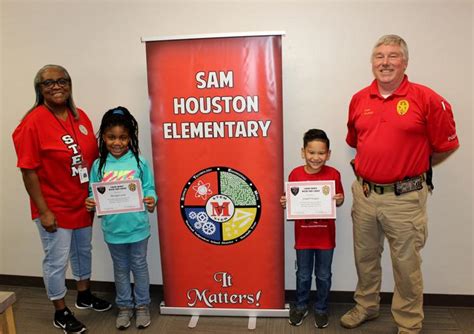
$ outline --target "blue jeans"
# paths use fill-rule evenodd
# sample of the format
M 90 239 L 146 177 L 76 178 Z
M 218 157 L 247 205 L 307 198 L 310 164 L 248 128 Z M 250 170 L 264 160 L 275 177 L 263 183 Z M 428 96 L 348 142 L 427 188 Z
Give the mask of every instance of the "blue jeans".
M 299 309 L 305 309 L 308 307 L 310 291 L 311 290 L 313 267 L 314 269 L 316 288 L 316 301 L 314 305 L 314 308 L 317 313 L 328 313 L 328 299 L 331 286 L 331 280 L 332 276 L 331 269 L 334 249 L 325 250 L 313 249 L 304 249 L 300 250 L 296 250 L 297 260 L 297 273 L 296 271 L 297 285 L 296 295 L 297 299 L 296 306 Z
M 82 281 L 90 278 L 91 274 L 91 251 L 92 227 L 88 227 L 77 229 L 69 229 L 57 228 L 57 232 L 51 233 L 47 232 L 40 223 L 39 219 L 34 219 L 40 235 L 45 256 L 43 260 L 43 278 L 49 300 L 59 300 L 65 297 L 67 291 L 65 283 L 65 276 L 69 260 L 70 262 L 73 276 L 76 281 Z
M 134 308 L 134 306 L 150 305 L 149 280 L 149 275 L 147 261 L 147 252 L 148 238 L 138 242 L 122 244 L 115 244 L 107 243 L 113 261 L 114 271 L 114 275 L 116 290 L 116 303 L 118 307 Z M 130 273 L 133 272 L 134 282 L 134 300 L 132 296 Z

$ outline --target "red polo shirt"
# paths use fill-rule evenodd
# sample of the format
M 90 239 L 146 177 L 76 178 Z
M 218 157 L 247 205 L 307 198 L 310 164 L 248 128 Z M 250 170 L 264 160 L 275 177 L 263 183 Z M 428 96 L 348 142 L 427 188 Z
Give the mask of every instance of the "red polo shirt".
M 86 210 L 84 202 L 88 195 L 88 183 L 81 183 L 77 168 L 84 167 L 89 171 L 92 164 L 98 155 L 97 143 L 90 120 L 82 110 L 78 109 L 79 119 L 75 120 L 70 112 L 66 121 L 56 118 L 44 105 L 40 105 L 24 118 L 13 133 L 13 139 L 18 159 L 17 167 L 27 169 L 35 170 L 38 176 L 42 193 L 49 209 L 54 213 L 59 227 L 70 229 L 80 228 L 92 225 L 92 215 Z M 30 200 L 32 219 L 39 218 L 38 209 L 34 203 Z
M 376 80 L 369 86 L 354 95 L 349 106 L 348 130 L 346 141 L 350 146 L 356 148 L 355 166 L 357 174 L 369 181 L 382 184 L 392 183 L 405 178 L 419 175 L 429 170 L 429 158 L 433 152 L 443 152 L 453 150 L 459 146 L 453 115 L 450 104 L 442 97 L 429 88 L 418 84 L 409 82 L 406 75 L 396 91 L 386 98 L 382 97 L 379 92 Z
M 318 219 L 314 220 L 308 219 L 306 220 L 296 220 L 294 225 L 295 237 L 295 249 L 331 249 L 335 248 L 335 235 L 336 231 L 335 224 L 335 219 Z M 294 169 L 290 174 L 288 178 L 289 181 L 320 181 L 335 180 L 336 192 L 344 194 L 340 173 L 334 168 L 326 165 L 324 165 L 319 173 L 309 174 L 305 171 L 304 166 L 300 166 Z

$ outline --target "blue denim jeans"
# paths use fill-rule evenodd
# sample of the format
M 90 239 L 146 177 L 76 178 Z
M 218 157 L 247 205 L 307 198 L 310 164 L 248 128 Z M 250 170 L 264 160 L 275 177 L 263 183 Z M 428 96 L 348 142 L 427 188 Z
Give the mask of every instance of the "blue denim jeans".
M 88 227 L 77 229 L 68 229 L 58 228 L 56 232 L 52 233 L 47 232 L 40 223 L 39 219 L 34 219 L 40 235 L 45 256 L 43 260 L 43 278 L 49 300 L 57 300 L 61 299 L 65 296 L 67 291 L 65 283 L 66 273 L 69 260 L 70 262 L 73 276 L 76 281 L 89 279 L 91 275 L 91 251 L 92 227 Z
M 332 276 L 331 269 L 334 249 L 327 250 L 311 249 L 303 249 L 301 250 L 296 250 L 297 260 L 297 273 L 296 271 L 297 285 L 296 295 L 297 299 L 296 306 L 299 309 L 307 309 L 309 302 L 309 297 L 311 288 L 313 268 L 314 268 L 316 287 L 316 301 L 314 305 L 314 310 L 318 313 L 328 313 L 328 299 L 331 286 L 331 280 Z
M 122 244 L 115 244 L 107 243 L 113 261 L 114 271 L 114 275 L 116 290 L 116 303 L 118 307 L 135 308 L 133 306 L 150 305 L 149 280 L 149 274 L 147 262 L 147 252 L 148 238 L 138 242 Z M 133 289 L 134 299 L 132 296 L 132 291 L 130 273 L 133 273 L 134 283 L 134 291 Z

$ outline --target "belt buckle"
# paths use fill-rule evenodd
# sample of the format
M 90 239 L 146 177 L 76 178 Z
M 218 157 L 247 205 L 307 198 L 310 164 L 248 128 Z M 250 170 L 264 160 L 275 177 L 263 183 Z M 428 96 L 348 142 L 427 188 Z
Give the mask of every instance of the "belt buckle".
M 424 178 L 422 175 L 414 177 L 410 178 L 408 178 L 397 182 L 396 181 L 394 190 L 396 195 L 398 196 L 409 192 L 416 191 L 417 191 L 423 188 L 423 184 Z
M 363 192 L 365 196 L 365 197 L 369 197 L 371 190 L 371 188 L 370 183 L 364 180 L 363 179 L 362 184 Z
M 384 193 L 384 189 L 385 190 L 383 186 L 381 186 L 374 184 L 373 187 L 373 191 L 378 194 L 381 195 L 385 194 Z

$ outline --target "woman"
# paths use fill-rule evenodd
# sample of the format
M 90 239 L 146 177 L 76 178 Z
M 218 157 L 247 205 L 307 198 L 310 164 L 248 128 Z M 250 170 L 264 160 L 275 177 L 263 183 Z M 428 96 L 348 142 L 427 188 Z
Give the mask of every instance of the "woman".
M 111 304 L 90 293 L 92 217 L 83 204 L 88 195 L 88 170 L 98 154 L 97 146 L 91 122 L 84 112 L 75 106 L 72 96 L 72 85 L 70 77 L 65 68 L 57 65 L 47 65 L 39 70 L 34 80 L 36 96 L 35 104 L 26 114 L 13 133 L 13 139 L 18 159 L 17 165 L 21 170 L 24 183 L 30 198 L 32 217 L 38 228 L 45 255 L 43 262 L 43 277 L 48 296 L 53 303 L 56 310 L 53 323 L 55 327 L 63 329 L 65 333 L 82 333 L 88 329 L 76 319 L 65 303 L 64 298 L 66 294 L 65 275 L 69 259 L 74 277 L 77 282 L 77 293 L 76 307 L 80 309 L 93 309 L 97 311 L 105 311 L 111 309 Z

